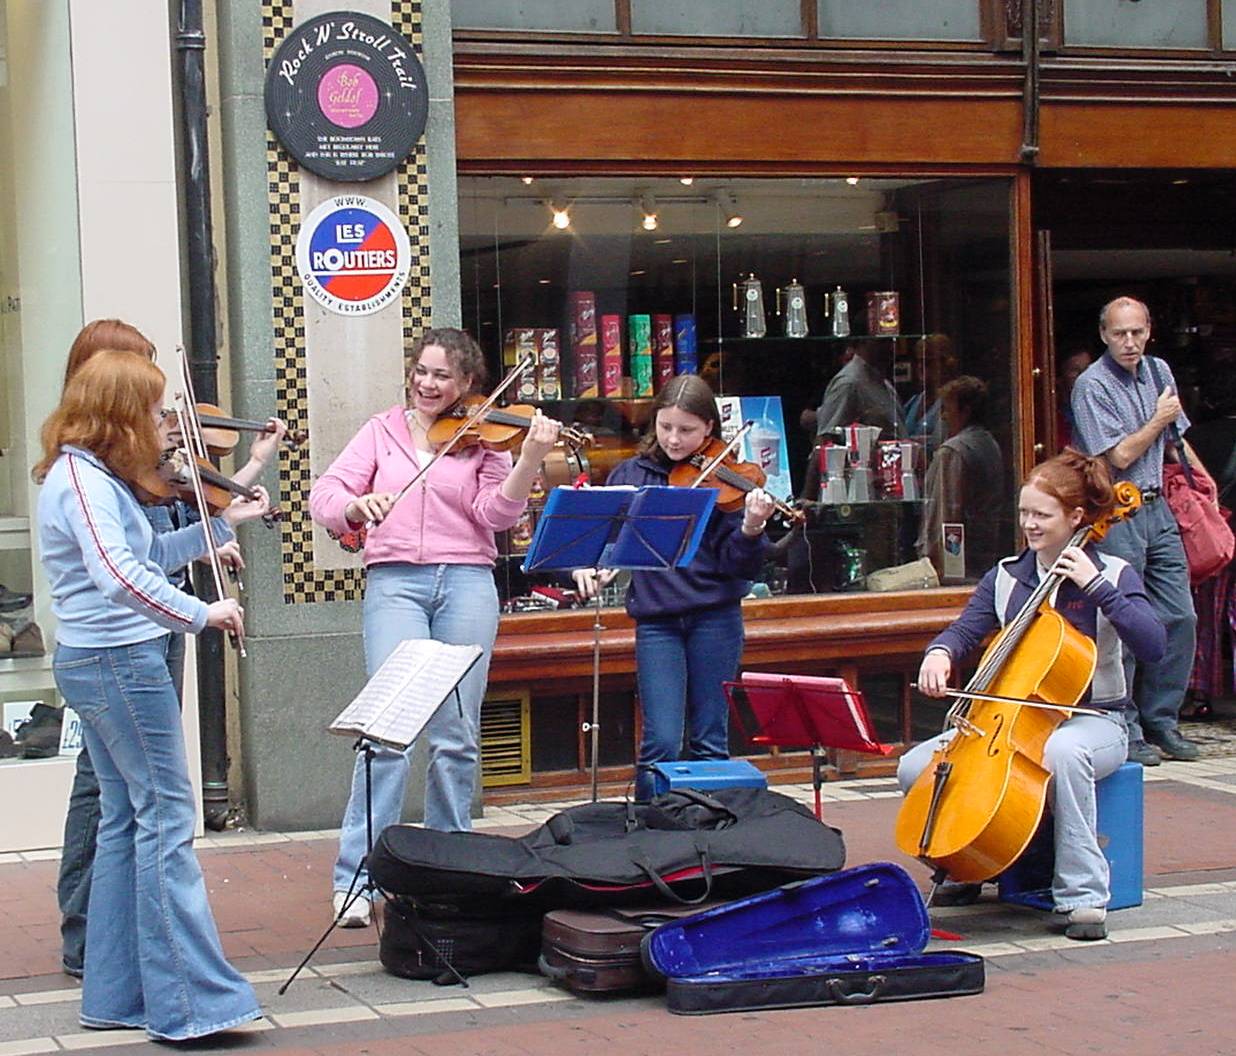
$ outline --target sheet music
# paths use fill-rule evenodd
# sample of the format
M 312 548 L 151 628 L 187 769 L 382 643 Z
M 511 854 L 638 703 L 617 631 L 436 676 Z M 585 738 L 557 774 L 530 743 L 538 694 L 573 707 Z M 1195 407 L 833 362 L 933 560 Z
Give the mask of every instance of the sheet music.
M 410 639 L 400 643 L 354 699 L 329 726 L 330 732 L 352 736 L 362 736 L 402 750 L 412 743 L 436 711 L 484 653 L 479 645 L 452 645 L 429 639 Z

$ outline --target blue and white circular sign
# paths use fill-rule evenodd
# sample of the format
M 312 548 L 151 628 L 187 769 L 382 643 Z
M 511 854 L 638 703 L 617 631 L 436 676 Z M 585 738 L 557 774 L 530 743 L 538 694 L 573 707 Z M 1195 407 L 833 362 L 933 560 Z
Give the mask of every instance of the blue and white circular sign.
M 393 212 L 378 200 L 358 195 L 340 195 L 324 201 L 311 212 L 300 229 L 296 249 L 298 271 L 309 295 L 330 312 L 341 315 L 366 315 L 374 313 L 397 301 L 410 273 L 410 245 L 406 231 Z

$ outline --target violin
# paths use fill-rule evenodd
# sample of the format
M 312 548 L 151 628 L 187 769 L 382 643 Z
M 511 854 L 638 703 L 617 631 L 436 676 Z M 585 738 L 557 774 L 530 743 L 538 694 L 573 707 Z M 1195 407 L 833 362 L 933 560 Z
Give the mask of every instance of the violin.
M 518 404 L 500 408 L 491 406 L 478 415 L 474 414 L 484 401 L 482 397 L 470 396 L 461 400 L 437 418 L 428 430 L 427 439 L 435 447 L 445 444 L 453 438 L 464 420 L 473 419 L 460 435 L 455 446 L 457 450 L 478 444 L 489 450 L 510 450 L 522 442 L 531 424 L 536 408 L 530 405 Z M 564 425 L 559 432 L 560 438 L 576 448 L 592 444 L 592 435 Z
M 959 882 L 978 883 L 998 875 L 1019 858 L 1037 830 L 1045 805 L 1050 774 L 1042 762 L 1047 738 L 1077 707 L 1094 674 L 1097 644 L 1062 617 L 1049 601 L 1064 575 L 1053 569 L 986 649 L 976 671 L 948 712 L 946 723 L 955 727 L 956 735 L 943 745 L 906 795 L 895 823 L 897 847 L 936 868 L 935 882 L 947 877 Z M 1132 515 L 1141 505 L 1140 493 L 1134 485 L 1122 481 L 1115 486 L 1117 505 L 1106 517 L 1077 531 L 1067 545 L 1078 546 L 1103 538 L 1110 524 Z
M 710 437 L 698 451 L 674 465 L 670 471 L 668 481 L 671 486 L 716 488 L 719 492 L 715 505 L 724 512 L 735 512 L 743 508 L 747 493 L 763 486 L 767 478 L 763 470 L 755 463 L 741 461 L 731 451 L 741 437 L 741 433 L 728 445 L 716 437 Z M 774 498 L 774 509 L 782 519 L 791 524 L 804 522 L 806 513 Z
M 275 428 L 270 421 L 262 422 L 231 417 L 214 404 L 200 402 L 195 405 L 204 441 L 209 452 L 219 458 L 230 454 L 239 441 L 239 431 L 274 433 Z M 289 428 L 282 441 L 290 448 L 298 448 L 308 441 L 308 433 L 303 430 Z
M 173 448 L 163 451 L 157 466 L 130 482 L 139 501 L 145 505 L 166 505 L 178 499 L 196 506 L 197 500 L 187 463 L 187 456 L 183 450 Z M 234 497 L 240 496 L 250 500 L 258 498 L 257 492 L 220 473 L 208 460 L 199 457 L 196 462 L 207 507 L 206 515 L 215 516 L 230 505 Z M 283 516 L 282 509 L 273 505 L 262 518 L 267 527 L 273 527 Z

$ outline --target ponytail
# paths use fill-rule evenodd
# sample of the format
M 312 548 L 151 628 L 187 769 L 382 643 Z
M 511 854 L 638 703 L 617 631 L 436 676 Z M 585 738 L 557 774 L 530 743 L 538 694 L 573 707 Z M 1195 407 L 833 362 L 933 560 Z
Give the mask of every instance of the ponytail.
M 1067 509 L 1079 508 L 1083 510 L 1083 523 L 1091 524 L 1108 514 L 1115 505 L 1114 491 L 1106 459 L 1088 456 L 1073 448 L 1067 446 L 1063 452 L 1035 466 L 1024 481 L 1055 497 Z

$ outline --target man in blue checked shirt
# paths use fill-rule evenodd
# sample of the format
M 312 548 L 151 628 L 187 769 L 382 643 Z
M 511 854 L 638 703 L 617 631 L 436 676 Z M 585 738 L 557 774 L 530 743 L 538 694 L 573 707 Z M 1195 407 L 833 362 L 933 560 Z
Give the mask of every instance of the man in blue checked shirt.
M 1162 756 L 1189 761 L 1199 758 L 1198 745 L 1182 736 L 1178 728 L 1179 713 L 1189 681 L 1194 656 L 1196 619 L 1191 597 L 1188 566 L 1174 515 L 1161 496 L 1163 457 L 1175 458 L 1165 440 L 1173 431 L 1192 462 L 1197 458 L 1182 438 L 1190 423 L 1181 406 L 1172 372 L 1166 361 L 1145 354 L 1151 331 L 1150 315 L 1145 303 L 1122 296 L 1103 306 L 1099 330 L 1107 351 L 1078 377 L 1073 389 L 1074 443 L 1089 455 L 1104 454 L 1113 468 L 1113 479 L 1131 481 L 1142 491 L 1143 507 L 1134 518 L 1113 525 L 1099 549 L 1126 559 L 1141 576 L 1153 608 L 1167 630 L 1167 649 L 1160 663 L 1142 666 L 1134 690 L 1134 706 L 1126 711 L 1129 739 L 1128 759 L 1146 766 L 1157 765 Z M 1124 676 L 1131 682 L 1136 665 L 1129 659 Z

